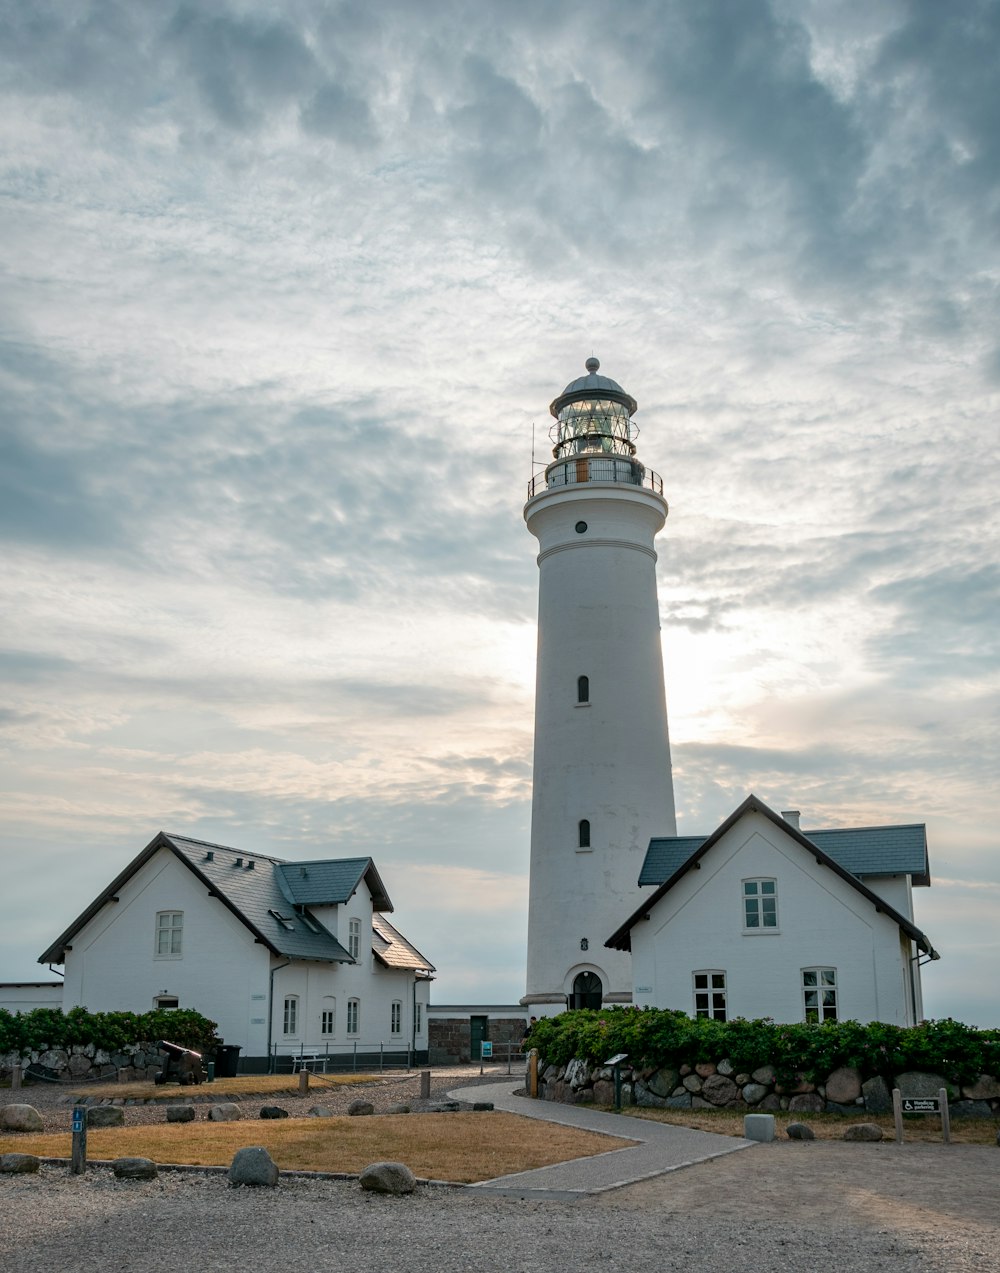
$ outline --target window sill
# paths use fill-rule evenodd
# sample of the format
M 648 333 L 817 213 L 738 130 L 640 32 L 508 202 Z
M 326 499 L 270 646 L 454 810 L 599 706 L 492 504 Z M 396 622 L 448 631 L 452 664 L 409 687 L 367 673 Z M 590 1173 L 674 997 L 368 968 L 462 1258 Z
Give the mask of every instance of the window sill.
M 574 708 L 589 708 L 593 705 L 589 702 L 584 703 L 578 703 L 574 704 Z
M 593 847 L 577 847 L 575 851 L 578 855 L 579 854 L 593 853 Z
M 743 929 L 743 936 L 753 937 L 764 936 L 775 936 L 780 935 L 781 930 L 778 928 L 764 928 L 762 929 Z

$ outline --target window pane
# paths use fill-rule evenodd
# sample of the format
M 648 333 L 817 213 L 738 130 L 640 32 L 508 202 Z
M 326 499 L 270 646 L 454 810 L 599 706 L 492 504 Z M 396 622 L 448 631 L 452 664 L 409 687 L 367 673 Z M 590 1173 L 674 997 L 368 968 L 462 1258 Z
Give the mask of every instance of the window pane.
M 746 927 L 751 928 L 759 927 L 759 921 L 755 905 L 756 904 L 748 902 L 746 909 Z
M 756 896 L 758 892 L 758 887 L 757 882 L 753 881 L 744 882 L 744 893 L 748 896 Z
M 708 984 L 708 975 L 704 973 L 696 973 L 694 977 L 695 989 L 706 989 Z
M 835 970 L 825 969 L 821 973 L 822 984 L 831 986 L 835 985 Z
M 769 895 L 773 895 L 775 892 L 775 881 L 761 881 L 760 888 L 762 894 Z
M 725 974 L 717 973 L 712 975 L 712 984 L 713 988 L 725 989 Z
M 803 986 L 816 986 L 817 982 L 817 973 L 814 971 L 803 971 Z

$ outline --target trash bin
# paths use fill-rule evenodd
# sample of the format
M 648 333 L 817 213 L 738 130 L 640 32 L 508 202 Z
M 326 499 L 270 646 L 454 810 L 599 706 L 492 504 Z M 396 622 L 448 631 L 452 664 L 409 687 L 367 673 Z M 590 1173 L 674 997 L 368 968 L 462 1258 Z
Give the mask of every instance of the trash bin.
M 216 1050 L 216 1078 L 229 1078 L 237 1076 L 238 1068 L 238 1059 L 241 1045 L 229 1045 L 221 1044 Z

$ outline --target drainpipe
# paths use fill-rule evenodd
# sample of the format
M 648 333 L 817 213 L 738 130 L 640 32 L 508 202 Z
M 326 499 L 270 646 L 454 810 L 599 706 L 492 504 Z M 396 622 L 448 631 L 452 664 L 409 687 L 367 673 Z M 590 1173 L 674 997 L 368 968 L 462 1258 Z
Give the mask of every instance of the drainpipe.
M 269 1059 L 268 1073 L 271 1069 L 272 1043 L 273 1007 L 274 979 L 275 973 L 285 967 L 289 966 L 292 961 L 288 960 L 283 964 L 278 965 L 271 969 L 269 981 L 268 1015 L 267 1038 L 267 1043 Z

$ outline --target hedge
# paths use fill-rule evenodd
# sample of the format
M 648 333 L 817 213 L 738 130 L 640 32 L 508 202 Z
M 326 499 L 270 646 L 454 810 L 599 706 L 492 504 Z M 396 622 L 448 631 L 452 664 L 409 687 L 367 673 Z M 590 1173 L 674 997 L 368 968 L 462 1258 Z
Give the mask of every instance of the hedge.
M 850 1020 L 813 1024 L 778 1024 L 769 1019 L 720 1021 L 690 1018 L 682 1011 L 615 1007 L 609 1009 L 568 1011 L 554 1017 L 539 1019 L 531 1033 L 531 1046 L 536 1047 L 544 1064 L 564 1065 L 575 1057 L 599 1066 L 615 1054 L 626 1053 L 634 1068 L 649 1069 L 730 1059 L 737 1071 L 751 1072 L 762 1065 L 774 1065 L 779 1082 L 790 1082 L 799 1074 L 816 1083 L 840 1066 L 854 1066 L 868 1078 L 878 1074 L 888 1079 L 898 1073 L 915 1070 L 940 1074 L 954 1082 L 970 1082 L 983 1073 L 1000 1077 L 1000 1029 L 979 1030 L 948 1018 L 906 1028 L 877 1022 L 865 1025 Z
M 60 1009 L 42 1008 L 25 1013 L 13 1013 L 0 1009 L 0 1056 L 14 1053 L 23 1057 L 32 1052 L 91 1044 L 106 1052 L 119 1052 L 130 1045 L 165 1039 L 203 1053 L 212 1052 L 219 1042 L 216 1023 L 194 1011 L 178 1009 L 159 1009 L 140 1014 L 123 1011 L 118 1012 L 90 1013 L 83 1007 L 75 1007 L 64 1013 Z

